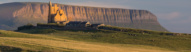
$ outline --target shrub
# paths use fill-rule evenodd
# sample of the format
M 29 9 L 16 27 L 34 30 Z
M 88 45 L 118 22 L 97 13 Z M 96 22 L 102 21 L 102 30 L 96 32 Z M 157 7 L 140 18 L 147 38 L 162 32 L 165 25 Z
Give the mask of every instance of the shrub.
M 22 26 L 18 27 L 17 31 L 18 30 L 20 30 L 31 29 L 35 27 L 34 25 L 33 27 L 33 25 L 29 23 L 29 24 Z

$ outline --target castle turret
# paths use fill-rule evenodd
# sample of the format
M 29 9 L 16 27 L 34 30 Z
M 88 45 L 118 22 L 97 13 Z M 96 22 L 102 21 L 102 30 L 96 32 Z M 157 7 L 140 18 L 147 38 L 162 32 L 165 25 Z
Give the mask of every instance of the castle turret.
M 54 4 L 54 12 L 57 13 L 58 9 L 59 9 L 57 5 L 58 4 Z

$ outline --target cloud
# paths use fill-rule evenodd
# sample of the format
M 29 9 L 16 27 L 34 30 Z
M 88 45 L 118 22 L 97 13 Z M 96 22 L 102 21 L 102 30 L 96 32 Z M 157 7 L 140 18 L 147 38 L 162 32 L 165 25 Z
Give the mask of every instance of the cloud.
M 167 15 L 168 20 L 169 19 L 172 19 L 180 17 L 180 13 L 178 12 L 173 12 Z
M 161 18 L 159 19 L 171 20 L 179 18 L 181 15 L 181 13 L 177 12 L 170 12 L 172 13 L 167 13 L 159 14 L 157 15 Z
M 112 8 L 121 8 L 132 9 L 134 7 L 120 5 L 118 4 L 111 3 L 97 2 L 92 1 L 88 1 L 86 2 L 79 2 L 73 3 L 69 3 L 67 4 L 73 5 L 86 6 L 99 7 Z
M 165 22 L 167 23 L 172 24 L 184 24 L 191 23 L 191 16 L 188 16 L 179 12 L 170 12 L 172 13 L 168 13 L 158 14 L 159 19 L 164 20 L 169 22 Z
M 1 5 L 3 2 L 0 2 Z
M 172 12 L 170 13 L 158 14 L 159 20 L 165 21 L 166 24 L 175 24 L 182 25 L 191 23 L 191 16 L 188 16 L 183 13 L 176 12 Z
M 183 19 L 175 20 L 177 21 L 173 20 L 175 21 L 170 23 L 177 24 L 183 24 L 181 25 L 186 24 L 190 24 L 191 26 L 190 22 L 191 24 L 191 15 L 190 17 Z

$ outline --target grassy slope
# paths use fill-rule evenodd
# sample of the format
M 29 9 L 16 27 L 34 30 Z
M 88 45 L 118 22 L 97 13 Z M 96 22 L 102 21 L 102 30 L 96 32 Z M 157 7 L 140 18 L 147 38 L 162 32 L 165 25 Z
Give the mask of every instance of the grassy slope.
M 123 44 L 140 45 L 152 46 L 157 47 L 164 48 L 177 51 L 191 51 L 190 48 L 191 50 L 191 44 L 190 46 L 191 42 L 190 43 L 191 39 L 191 35 L 189 34 L 174 33 L 166 32 L 161 32 L 146 30 L 136 29 L 120 28 L 116 27 L 112 27 L 112 28 L 117 29 L 123 29 L 123 31 L 128 31 L 126 32 L 115 31 L 107 30 L 91 31 L 61 31 L 49 29 L 39 29 L 25 30 L 21 32 L 25 32 L 28 33 L 45 34 L 46 32 L 46 35 L 56 37 L 58 38 L 69 39 L 81 41 L 92 42 L 99 42 L 106 43 L 119 44 Z
M 48 34 L 44 35 L 45 34 L 33 34 L 21 33 L 17 32 L 9 31 L 0 30 L 0 47 L 2 52 L 5 51 L 9 50 L 18 51 L 48 51 L 52 52 L 61 51 L 78 52 L 84 51 L 91 52 L 124 52 L 129 51 L 133 52 L 133 51 L 150 52 L 154 52 L 152 51 L 159 52 L 170 52 L 170 50 L 164 49 L 157 47 L 147 46 L 141 45 L 123 44 L 118 44 L 104 43 L 86 42 L 82 41 L 70 40 L 68 39 L 74 39 L 72 38 L 79 35 L 75 35 L 75 33 L 80 33 L 80 35 L 88 35 L 83 33 L 89 33 L 87 32 L 81 32 L 63 31 L 56 31 L 53 33 L 52 32 L 52 30 L 44 30 L 43 31 L 43 33 L 47 33 L 49 31 L 51 31 Z M 68 33 L 68 36 L 57 35 L 60 34 L 67 35 Z M 84 39 L 81 39 L 83 36 L 80 36 L 81 38 L 77 38 L 77 39 L 82 40 Z M 72 34 L 74 34 L 74 36 L 72 37 L 69 36 Z M 33 31 L 29 30 L 28 31 L 28 32 L 32 32 Z M 91 39 L 90 39 L 86 41 L 91 41 Z M 51 35 L 51 34 L 54 34 L 55 33 L 55 35 Z M 99 41 L 94 40 L 97 42 Z M 91 33 L 93 33 L 92 31 Z M 98 33 L 97 31 L 96 33 Z M 34 30 L 33 32 L 34 33 Z M 60 37 L 57 37 L 58 36 Z

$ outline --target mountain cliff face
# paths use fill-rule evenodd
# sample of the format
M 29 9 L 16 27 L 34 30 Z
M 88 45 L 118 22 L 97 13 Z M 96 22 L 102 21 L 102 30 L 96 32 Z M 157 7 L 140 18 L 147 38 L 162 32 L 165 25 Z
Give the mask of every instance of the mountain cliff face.
M 103 23 L 109 25 L 117 26 L 122 27 L 134 28 L 141 29 L 146 29 L 160 31 L 167 31 L 166 29 L 161 26 L 157 20 L 157 17 L 153 14 L 150 12 L 146 10 L 141 10 L 127 9 L 109 8 L 90 7 L 80 6 L 76 6 L 66 5 L 58 4 L 58 7 L 63 10 L 71 21 L 88 21 L 92 23 Z M 16 29 L 16 27 L 29 23 L 35 24 L 38 23 L 47 23 L 48 11 L 48 3 L 30 3 L 26 2 L 28 3 L 13 3 L 1 4 L 0 7 L 0 29 Z

